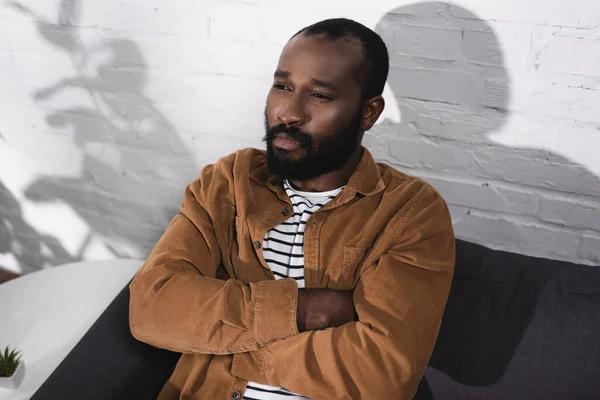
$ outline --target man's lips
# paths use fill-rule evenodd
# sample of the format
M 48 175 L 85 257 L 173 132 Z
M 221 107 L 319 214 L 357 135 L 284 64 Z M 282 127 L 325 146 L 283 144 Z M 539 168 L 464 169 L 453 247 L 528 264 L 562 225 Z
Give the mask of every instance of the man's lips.
M 293 151 L 299 149 L 301 146 L 300 142 L 297 140 L 289 136 L 283 135 L 274 139 L 272 143 L 274 147 L 289 151 Z

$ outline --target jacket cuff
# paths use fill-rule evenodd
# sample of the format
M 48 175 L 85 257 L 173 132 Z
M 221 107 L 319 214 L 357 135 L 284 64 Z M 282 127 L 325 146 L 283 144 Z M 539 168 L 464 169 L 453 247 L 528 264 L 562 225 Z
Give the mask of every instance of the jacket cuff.
M 299 333 L 297 326 L 297 316 L 298 286 L 295 280 L 291 279 L 282 279 L 278 280 L 268 280 L 250 284 L 251 290 L 254 296 L 254 329 L 257 342 L 262 346 L 277 340 L 296 335 Z

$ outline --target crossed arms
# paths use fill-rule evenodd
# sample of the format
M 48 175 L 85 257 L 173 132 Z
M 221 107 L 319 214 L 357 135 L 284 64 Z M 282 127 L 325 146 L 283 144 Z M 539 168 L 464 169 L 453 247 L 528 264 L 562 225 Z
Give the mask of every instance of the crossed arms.
M 210 218 L 203 205 L 210 197 L 210 191 L 201 188 L 201 179 L 188 187 L 180 213 L 173 220 L 131 285 L 130 326 L 135 338 L 155 346 L 183 353 L 234 355 L 232 374 L 243 379 L 285 388 L 315 399 L 409 398 L 413 396 L 434 345 L 452 277 L 454 244 L 450 219 L 446 205 L 436 192 L 427 191 L 417 194 L 407 206 L 416 211 L 399 220 L 405 221 L 397 240 L 364 271 L 352 293 L 329 290 L 298 290 L 296 282 L 290 279 L 270 280 L 246 284 L 219 273 L 221 254 Z M 436 225 L 425 222 L 438 219 Z

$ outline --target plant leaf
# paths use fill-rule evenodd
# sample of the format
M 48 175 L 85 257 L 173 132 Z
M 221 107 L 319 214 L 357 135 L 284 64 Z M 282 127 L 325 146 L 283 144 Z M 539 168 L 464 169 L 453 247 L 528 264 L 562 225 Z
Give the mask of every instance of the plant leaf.
M 4 349 L 4 353 L 0 349 L 0 376 L 5 377 L 10 377 L 18 367 L 20 360 L 22 356 L 21 351 L 16 349 L 11 350 L 8 346 Z
M 77 42 L 74 36 L 72 27 L 62 27 L 42 21 L 37 21 L 38 32 L 49 42 L 54 45 L 70 52 L 74 52 L 77 46 Z

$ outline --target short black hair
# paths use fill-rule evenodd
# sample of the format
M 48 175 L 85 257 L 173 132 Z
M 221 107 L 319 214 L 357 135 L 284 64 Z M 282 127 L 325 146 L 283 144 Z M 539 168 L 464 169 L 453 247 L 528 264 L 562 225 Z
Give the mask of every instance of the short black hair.
M 389 68 L 389 58 L 387 48 L 383 40 L 376 32 L 365 26 L 355 21 L 344 18 L 335 18 L 321 21 L 302 29 L 295 34 L 292 38 L 302 34 L 306 36 L 323 35 L 329 40 L 347 40 L 354 41 L 362 47 L 364 58 L 364 65 L 359 77 L 359 79 L 363 87 L 363 101 L 382 94 L 387 79 Z

